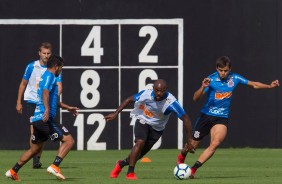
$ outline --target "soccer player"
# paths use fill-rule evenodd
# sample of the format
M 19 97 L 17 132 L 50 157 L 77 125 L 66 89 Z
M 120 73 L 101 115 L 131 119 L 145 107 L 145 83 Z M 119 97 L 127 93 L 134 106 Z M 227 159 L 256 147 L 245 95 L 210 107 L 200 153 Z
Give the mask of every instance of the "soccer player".
M 191 145 L 192 135 L 192 131 L 190 119 L 175 97 L 167 91 L 167 85 L 165 80 L 159 79 L 154 82 L 153 86 L 153 90 L 144 90 L 124 100 L 114 113 L 109 114 L 105 116 L 106 122 L 115 119 L 120 112 L 131 103 L 135 102 L 134 107 L 130 114 L 131 117 L 137 118 L 137 121 L 134 127 L 135 143 L 128 157 L 123 160 L 119 160 L 110 174 L 110 178 L 117 178 L 123 167 L 129 165 L 127 174 L 126 178 L 130 180 L 136 180 L 138 179 L 134 171 L 137 160 L 142 158 L 153 146 L 158 140 L 161 136 L 172 112 L 176 114 L 178 118 L 182 119 L 186 131 L 187 139 L 186 147 L 187 151 L 193 153 L 195 148 Z
M 194 127 L 193 128 L 193 138 L 192 145 L 197 148 L 201 140 L 210 133 L 210 144 L 203 152 L 195 163 L 191 168 L 192 173 L 190 178 L 194 178 L 195 173 L 199 167 L 201 167 L 206 161 L 212 157 L 218 147 L 225 138 L 227 134 L 227 129 L 229 113 L 229 109 L 232 96 L 234 90 L 238 84 L 242 84 L 247 85 L 255 89 L 271 89 L 279 86 L 279 81 L 277 80 L 272 81 L 269 85 L 258 82 L 250 81 L 238 74 L 231 72 L 231 60 L 227 56 L 223 56 L 218 58 L 216 62 L 216 72 L 203 79 L 201 87 L 194 93 L 193 100 L 197 101 L 205 95 L 207 96 L 207 100 L 203 107 Z M 187 153 L 185 146 L 179 154 L 177 158 L 176 164 L 184 163 Z
M 56 114 L 57 106 L 66 109 L 74 115 L 78 115 L 78 108 L 67 105 L 63 103 L 58 100 L 58 92 L 57 79 L 56 79 L 61 72 L 64 63 L 62 58 L 58 56 L 52 55 L 49 59 L 47 63 L 47 69 L 41 77 L 37 93 L 38 93 L 38 99 L 36 107 L 34 114 L 31 118 L 31 122 L 33 127 L 32 142 L 29 149 L 23 153 L 18 162 L 9 170 L 5 174 L 8 178 L 19 181 L 18 172 L 24 164 L 25 164 L 35 155 L 42 149 L 43 143 L 49 139 L 49 138 L 53 141 L 61 140 L 61 143 L 54 161 L 47 169 L 47 173 L 48 172 L 54 175 L 59 179 L 65 180 L 65 177 L 61 174 L 59 166 L 64 158 L 68 153 L 72 147 L 74 143 L 74 139 L 73 138 L 66 128 L 59 123 L 53 121 Z
M 24 98 L 26 109 L 26 117 L 28 121 L 28 123 L 31 116 L 32 116 L 35 110 L 37 98 L 37 90 L 39 81 L 42 74 L 46 71 L 47 67 L 47 62 L 52 53 L 52 46 L 49 42 L 44 42 L 39 46 L 39 50 L 38 52 L 39 56 L 39 60 L 34 61 L 28 64 L 26 68 L 21 82 L 19 86 L 18 92 L 18 96 L 17 100 L 16 109 L 19 114 L 22 114 L 23 105 L 22 104 L 22 98 L 24 94 Z M 33 168 L 41 168 L 42 165 L 40 161 L 42 150 L 38 153 L 38 154 L 33 157 Z M 57 82 L 59 90 L 58 94 L 60 95 L 62 91 L 62 86 L 61 73 L 57 79 Z M 33 131 L 33 127 L 31 126 L 30 125 L 30 130 L 32 136 Z M 31 143 L 31 138 L 30 140 L 30 145 Z

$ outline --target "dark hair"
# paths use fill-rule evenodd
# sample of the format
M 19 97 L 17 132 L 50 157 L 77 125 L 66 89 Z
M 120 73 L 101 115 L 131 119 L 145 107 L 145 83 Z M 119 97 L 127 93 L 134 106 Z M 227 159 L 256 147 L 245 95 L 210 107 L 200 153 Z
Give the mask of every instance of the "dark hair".
M 219 68 L 217 67 L 222 68 L 223 68 L 227 66 L 230 68 L 231 68 L 231 59 L 230 61 L 229 57 L 226 56 L 223 56 L 219 57 L 216 61 L 216 68 Z
M 41 43 L 41 45 L 39 47 L 39 51 L 41 51 L 41 48 L 50 49 L 52 52 L 52 47 L 51 43 L 47 42 L 45 42 Z
M 62 57 L 56 55 L 52 55 L 49 59 L 47 63 L 47 68 L 51 68 L 55 66 L 62 66 L 64 65 L 64 61 Z

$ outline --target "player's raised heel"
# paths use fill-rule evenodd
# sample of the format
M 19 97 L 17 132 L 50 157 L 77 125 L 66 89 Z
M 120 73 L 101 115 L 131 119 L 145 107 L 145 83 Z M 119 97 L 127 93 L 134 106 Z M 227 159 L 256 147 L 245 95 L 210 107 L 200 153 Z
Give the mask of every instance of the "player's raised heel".
M 191 168 L 191 174 L 189 178 L 192 179 L 196 178 L 195 177 L 195 174 L 197 169 L 193 168 Z
M 126 175 L 126 179 L 131 180 L 138 180 L 138 179 L 135 173 L 133 172 L 134 173 L 129 173 Z
M 60 173 L 60 168 L 56 166 L 53 164 L 47 168 L 47 172 L 56 176 L 57 178 L 58 179 L 63 180 L 67 179 Z
M 119 164 L 121 161 L 122 160 L 118 160 L 114 168 L 111 172 L 110 174 L 110 178 L 117 178 L 119 174 L 122 170 L 122 169 Z
M 8 170 L 5 174 L 5 176 L 11 179 L 16 181 L 20 181 L 20 180 L 16 172 L 12 169 Z

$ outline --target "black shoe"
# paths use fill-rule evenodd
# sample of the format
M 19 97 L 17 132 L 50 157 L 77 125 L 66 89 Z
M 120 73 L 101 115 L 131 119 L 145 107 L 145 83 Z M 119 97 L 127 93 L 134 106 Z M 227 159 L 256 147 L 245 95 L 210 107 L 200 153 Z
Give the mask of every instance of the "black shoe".
M 41 165 L 42 167 L 42 163 L 40 162 L 36 163 L 34 163 L 33 166 L 34 169 L 38 169 L 42 168 Z

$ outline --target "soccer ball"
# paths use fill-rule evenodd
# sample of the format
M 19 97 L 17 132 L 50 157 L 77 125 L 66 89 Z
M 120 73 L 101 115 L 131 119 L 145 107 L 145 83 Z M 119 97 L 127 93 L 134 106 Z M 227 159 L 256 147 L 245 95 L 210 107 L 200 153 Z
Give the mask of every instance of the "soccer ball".
M 173 172 L 176 179 L 182 180 L 187 179 L 188 179 L 191 174 L 191 170 L 189 166 L 186 164 L 183 163 L 181 164 L 176 165 L 175 169 L 174 167 L 174 172 Z

